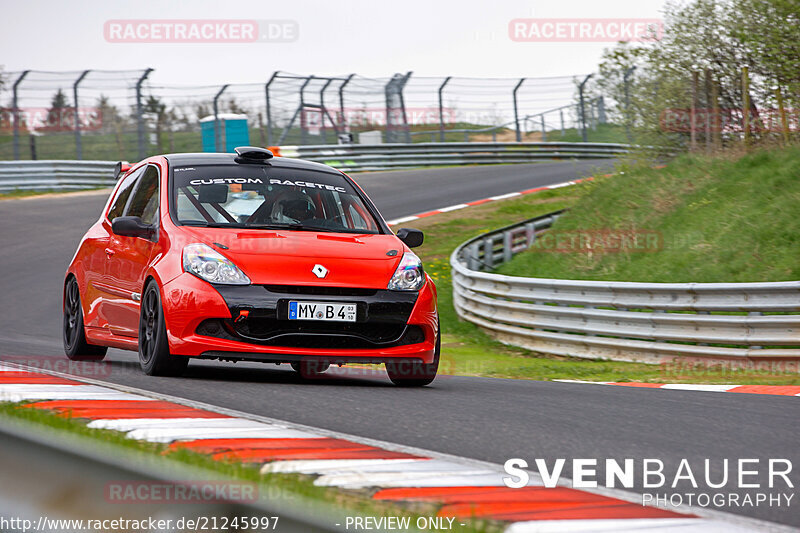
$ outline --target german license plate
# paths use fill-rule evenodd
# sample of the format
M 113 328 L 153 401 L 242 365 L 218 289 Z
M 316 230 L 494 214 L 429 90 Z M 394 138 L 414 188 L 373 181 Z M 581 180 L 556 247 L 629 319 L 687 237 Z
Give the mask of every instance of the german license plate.
M 288 316 L 290 320 L 342 321 L 343 322 L 356 322 L 356 304 L 335 303 L 331 302 L 295 301 L 290 301 Z

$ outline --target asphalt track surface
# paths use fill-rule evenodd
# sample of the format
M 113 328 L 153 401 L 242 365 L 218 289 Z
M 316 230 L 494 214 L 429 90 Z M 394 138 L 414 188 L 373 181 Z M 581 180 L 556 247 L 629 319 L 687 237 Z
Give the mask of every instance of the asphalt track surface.
M 431 386 L 417 390 L 392 387 L 381 368 L 340 370 L 319 379 L 303 382 L 285 366 L 195 361 L 182 379 L 149 377 L 140 372 L 136 353 L 110 349 L 105 362 L 82 368 L 81 373 L 98 379 L 315 427 L 502 464 L 509 458 L 546 459 L 551 466 L 557 457 L 568 460 L 562 475 L 572 477 L 571 458 L 598 458 L 598 479 L 603 479 L 605 458 L 637 460 L 636 491 L 662 493 L 744 493 L 735 488 L 738 458 L 758 458 L 760 474 L 746 480 L 761 482 L 761 487 L 747 492 L 796 494 L 791 506 L 725 507 L 728 512 L 800 527 L 800 496 L 780 483 L 770 490 L 766 461 L 771 458 L 785 458 L 800 466 L 800 401 L 793 397 L 666 390 L 485 378 L 440 376 Z M 98 216 L 106 196 L 92 195 L 0 201 L 0 295 L 3 311 L 0 326 L 0 358 L 58 369 L 65 363 L 61 341 L 61 291 L 64 271 L 82 235 Z M 496 195 L 568 181 L 608 167 L 603 161 L 586 161 L 369 173 L 355 176 L 388 220 Z M 686 480 L 676 488 L 642 489 L 640 459 L 661 459 L 669 484 L 682 458 L 687 459 L 702 488 L 694 490 Z M 722 489 L 704 489 L 704 459 L 711 459 L 711 481 L 721 481 L 723 458 L 729 460 L 729 483 Z M 797 486 L 797 472 L 791 476 Z

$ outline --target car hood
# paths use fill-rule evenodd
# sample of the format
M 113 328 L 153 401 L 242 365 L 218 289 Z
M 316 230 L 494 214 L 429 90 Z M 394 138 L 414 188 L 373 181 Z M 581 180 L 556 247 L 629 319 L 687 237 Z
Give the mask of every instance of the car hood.
M 183 227 L 193 242 L 201 242 L 211 246 L 242 269 L 254 284 L 299 285 L 312 285 L 385 289 L 405 250 L 402 243 L 395 235 L 355 234 L 281 230 L 255 230 L 212 228 L 199 229 Z M 328 272 L 322 279 L 313 272 L 316 265 L 321 265 Z M 388 255 L 394 249 L 397 255 Z

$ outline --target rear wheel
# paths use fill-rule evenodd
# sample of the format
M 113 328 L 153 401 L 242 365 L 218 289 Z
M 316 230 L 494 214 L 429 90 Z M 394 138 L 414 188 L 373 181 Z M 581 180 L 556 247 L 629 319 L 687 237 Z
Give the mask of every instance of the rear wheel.
M 408 361 L 394 363 L 387 361 L 386 366 L 387 373 L 391 381 L 397 386 L 414 387 L 421 387 L 429 384 L 435 379 L 438 370 L 440 355 L 440 333 L 437 333 L 434 358 L 433 362 L 428 364 Z
M 98 361 L 103 360 L 107 352 L 107 347 L 88 344 L 86 340 L 81 302 L 78 284 L 74 277 L 70 277 L 65 285 L 63 315 L 63 342 L 66 356 L 71 360 L 78 361 Z
M 139 332 L 139 359 L 141 368 L 147 375 L 174 376 L 180 376 L 188 366 L 188 357 L 170 354 L 167 340 L 167 336 L 162 304 L 158 287 L 156 281 L 150 281 L 146 287 L 141 302 Z
M 327 371 L 331 363 L 313 360 L 304 361 L 292 362 L 291 367 L 304 378 L 315 377 Z

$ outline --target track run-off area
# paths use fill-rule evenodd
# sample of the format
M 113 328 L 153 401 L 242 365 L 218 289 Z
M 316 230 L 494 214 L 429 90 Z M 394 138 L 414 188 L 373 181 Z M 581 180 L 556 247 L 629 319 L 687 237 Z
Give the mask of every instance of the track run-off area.
M 550 466 L 559 458 L 567 458 L 561 476 L 573 477 L 571 458 L 597 458 L 599 479 L 605 478 L 604 459 L 658 459 L 675 468 L 685 457 L 694 472 L 702 475 L 708 458 L 713 481 L 721 479 L 723 458 L 730 461 L 729 475 L 736 475 L 735 464 L 741 458 L 761 459 L 782 458 L 800 466 L 800 397 L 748 394 L 722 394 L 695 390 L 600 386 L 581 383 L 549 382 L 440 375 L 431 386 L 420 389 L 394 388 L 380 367 L 374 371 L 338 369 L 317 379 L 303 380 L 285 365 L 194 361 L 183 378 L 148 377 L 141 372 L 135 352 L 112 350 L 91 378 L 251 414 L 360 437 L 502 465 L 508 458 L 545 459 Z M 0 241 L 3 245 L 3 272 L 0 283 L 4 312 L 0 327 L 0 358 L 22 363 L 38 358 L 64 359 L 61 337 L 61 295 L 64 272 L 82 235 L 98 216 L 108 193 L 91 193 L 0 201 Z M 353 175 L 389 220 L 508 193 L 575 180 L 596 173 L 608 172 L 613 162 L 599 160 L 366 173 Z M 800 501 L 789 506 L 725 507 L 726 512 L 800 528 Z M 759 468 L 759 474 L 748 479 L 769 491 L 767 468 Z M 638 478 L 632 491 L 645 492 Z

